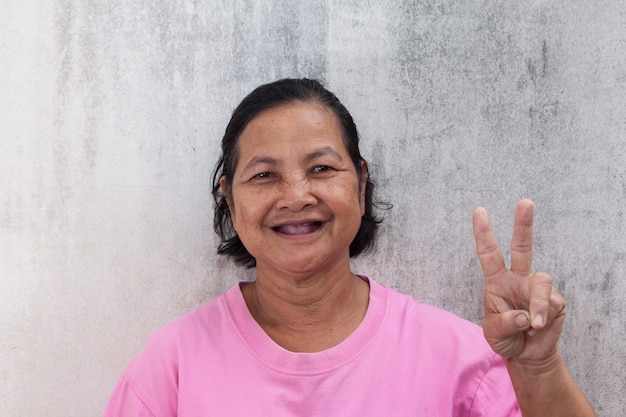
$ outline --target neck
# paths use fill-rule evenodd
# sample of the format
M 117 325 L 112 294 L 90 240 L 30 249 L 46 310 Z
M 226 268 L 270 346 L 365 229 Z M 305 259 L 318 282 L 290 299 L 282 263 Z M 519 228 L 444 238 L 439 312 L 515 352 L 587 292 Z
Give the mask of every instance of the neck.
M 347 338 L 358 326 L 364 317 L 369 300 L 369 288 L 367 283 L 350 272 L 349 267 L 344 270 L 299 280 L 270 277 L 261 269 L 257 269 L 257 281 L 243 288 L 243 294 L 249 310 L 256 321 L 273 340 L 285 349 L 296 352 L 318 352 L 337 345 Z

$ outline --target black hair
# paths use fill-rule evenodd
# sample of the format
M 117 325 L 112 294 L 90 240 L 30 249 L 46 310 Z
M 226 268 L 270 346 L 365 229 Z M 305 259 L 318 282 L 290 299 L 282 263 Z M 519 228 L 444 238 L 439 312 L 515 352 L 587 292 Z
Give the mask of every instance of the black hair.
M 350 113 L 334 94 L 326 89 L 319 81 L 306 79 L 284 79 L 260 86 L 247 95 L 234 111 L 223 136 L 221 146 L 221 155 L 216 165 L 213 176 L 212 192 L 215 203 L 214 218 L 214 229 L 221 240 L 216 253 L 232 257 L 236 263 L 251 268 L 256 265 L 256 260 L 243 245 L 233 226 L 226 196 L 220 186 L 220 178 L 224 177 L 228 189 L 232 187 L 233 176 L 239 159 L 238 140 L 245 127 L 258 115 L 263 111 L 298 101 L 319 104 L 331 111 L 336 117 L 342 132 L 343 140 L 360 180 L 362 163 L 368 165 L 361 155 L 359 149 L 359 138 L 356 126 Z M 365 213 L 362 217 L 360 227 L 349 248 L 350 257 L 355 257 L 371 248 L 375 241 L 377 229 L 382 220 L 375 212 L 375 208 L 391 208 L 390 204 L 377 201 L 374 196 L 375 183 L 370 177 L 368 168 L 365 190 Z

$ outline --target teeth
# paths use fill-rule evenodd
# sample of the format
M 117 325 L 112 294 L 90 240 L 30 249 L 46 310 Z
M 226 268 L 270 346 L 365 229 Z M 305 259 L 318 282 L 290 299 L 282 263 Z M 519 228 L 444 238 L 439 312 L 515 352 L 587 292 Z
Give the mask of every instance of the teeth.
M 311 233 L 318 229 L 320 224 L 316 222 L 314 223 L 294 224 L 290 224 L 279 226 L 276 230 L 281 233 L 292 235 L 301 234 Z

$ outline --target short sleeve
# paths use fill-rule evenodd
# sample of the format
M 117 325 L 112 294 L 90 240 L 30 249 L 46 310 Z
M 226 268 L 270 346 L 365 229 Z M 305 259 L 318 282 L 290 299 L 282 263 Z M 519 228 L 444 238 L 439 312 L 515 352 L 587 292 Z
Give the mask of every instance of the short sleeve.
M 150 337 L 145 347 L 130 363 L 125 370 L 109 401 L 105 417 L 173 417 L 177 415 L 178 401 L 178 369 L 177 352 L 175 339 L 170 336 L 167 326 Z
M 494 353 L 494 358 L 477 388 L 469 413 L 469 417 L 521 417 L 521 413 L 511 380 L 502 357 Z
M 110 399 L 103 417 L 156 417 L 145 404 L 132 388 L 126 378 L 122 377 L 118 383 Z

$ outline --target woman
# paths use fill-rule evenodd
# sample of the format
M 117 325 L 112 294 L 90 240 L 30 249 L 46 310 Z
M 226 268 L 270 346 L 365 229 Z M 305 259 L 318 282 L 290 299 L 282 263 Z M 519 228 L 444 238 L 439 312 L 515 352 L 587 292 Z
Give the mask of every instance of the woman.
M 565 314 L 565 302 L 552 285 L 549 275 L 530 273 L 533 207 L 529 200 L 520 201 L 516 210 L 511 252 L 511 270 L 506 269 L 485 209 L 476 209 L 473 220 L 478 254 L 486 279 L 484 329 L 380 285 L 372 279 L 351 273 L 350 260 L 372 245 L 379 222 L 367 165 L 359 152 L 357 130 L 349 113 L 334 95 L 312 80 L 280 80 L 260 87 L 247 96 L 234 112 L 222 142 L 222 155 L 214 175 L 215 229 L 222 239 L 218 252 L 256 270 L 256 281 L 239 285 L 158 331 L 124 372 L 107 408 L 106 416 L 472 416 L 594 416 L 594 412 L 566 370 L 557 345 Z

